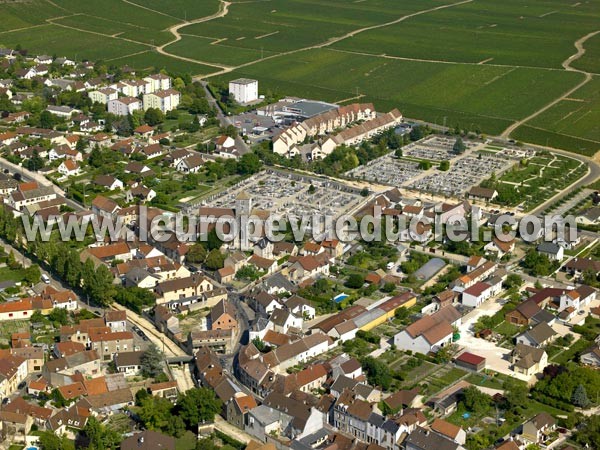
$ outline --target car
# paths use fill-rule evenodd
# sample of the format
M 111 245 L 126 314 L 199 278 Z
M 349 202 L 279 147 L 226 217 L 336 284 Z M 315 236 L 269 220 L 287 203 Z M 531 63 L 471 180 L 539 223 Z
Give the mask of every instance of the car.
M 44 274 L 41 275 L 41 280 L 46 284 L 50 284 L 51 281 L 48 275 Z
M 583 310 L 579 310 L 578 313 L 580 315 L 584 315 L 585 313 L 585 311 Z

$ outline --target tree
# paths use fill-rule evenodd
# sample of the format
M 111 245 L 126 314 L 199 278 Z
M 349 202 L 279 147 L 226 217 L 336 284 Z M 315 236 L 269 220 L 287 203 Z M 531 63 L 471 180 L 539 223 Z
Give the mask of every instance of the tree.
M 427 161 L 421 161 L 420 163 L 419 161 L 418 168 L 421 170 L 429 170 L 431 167 L 431 162 Z
M 369 356 L 364 358 L 362 361 L 362 367 L 366 374 L 370 384 L 374 386 L 380 386 L 384 390 L 388 390 L 391 386 L 393 379 L 389 366 L 381 361 Z
M 74 442 L 66 436 L 56 436 L 53 432 L 49 431 L 44 431 L 39 433 L 38 437 L 40 446 L 44 450 L 74 450 L 75 448 Z
M 510 274 L 509 274 L 504 282 L 504 287 L 507 289 L 516 288 L 520 287 L 523 283 L 522 279 L 519 275 L 512 273 Z
M 491 404 L 491 400 L 490 396 L 481 392 L 476 386 L 471 386 L 463 390 L 462 395 L 462 401 L 466 409 L 471 412 L 477 415 L 483 413 L 488 410 Z
M 456 154 L 463 154 L 466 149 L 466 147 L 461 137 L 459 136 L 458 136 L 455 141 L 454 145 L 453 146 L 453 152 Z
M 423 138 L 424 136 L 423 131 L 420 126 L 416 125 L 412 127 L 410 134 L 410 140 L 413 141 L 417 141 Z
M 590 400 L 588 399 L 587 392 L 585 388 L 582 384 L 578 384 L 574 390 L 572 394 L 571 401 L 575 406 L 582 408 L 587 408 L 590 404 Z
M 148 396 L 142 398 L 140 401 L 140 405 L 137 410 L 138 416 L 146 429 L 157 431 L 163 431 L 168 425 L 169 421 L 173 419 L 173 404 L 167 399 L 159 397 Z
M 140 360 L 142 367 L 142 375 L 153 378 L 163 373 L 162 356 L 160 351 L 156 345 L 151 344 L 148 348 L 142 355 Z
M 88 443 L 87 448 L 89 450 L 110 450 L 117 449 L 122 439 L 120 435 L 116 431 L 104 426 L 92 415 L 88 420 L 83 432 Z
M 57 323 L 61 325 L 67 325 L 69 322 L 69 316 L 67 310 L 63 308 L 54 308 L 50 313 L 48 316 L 48 319 L 55 323 Z
M 248 280 L 252 281 L 256 280 L 260 278 L 261 274 L 254 266 L 250 265 L 245 265 L 239 269 L 235 274 L 235 278 L 239 280 Z
M 214 390 L 205 388 L 196 388 L 187 391 L 186 393 L 180 395 L 177 402 L 177 409 L 180 416 L 186 424 L 189 429 L 195 429 L 199 423 L 213 421 L 215 415 L 221 410 L 221 401 L 215 395 Z
M 45 159 L 41 158 L 37 150 L 34 150 L 32 156 L 24 162 L 24 167 L 31 171 L 37 171 L 41 169 L 45 166 Z
M 397 158 L 401 158 L 403 156 L 403 152 L 401 148 L 399 148 L 395 150 L 394 154 Z
M 196 243 L 191 246 L 186 255 L 186 261 L 193 263 L 203 263 L 207 256 L 207 251 L 203 244 L 199 243 Z
M 439 170 L 442 171 L 448 171 L 450 168 L 450 162 L 447 160 L 443 160 L 445 161 L 441 161 L 439 165 Z
M 207 237 L 206 246 L 209 251 L 211 251 L 215 249 L 219 249 L 223 246 L 223 242 L 219 237 L 215 227 L 213 228 L 208 232 Z
M 147 124 L 151 126 L 155 126 L 159 124 L 164 122 L 165 118 L 163 113 L 160 109 L 156 108 L 149 108 L 144 115 L 144 120 Z
M 400 320 L 405 320 L 410 315 L 410 311 L 406 308 L 405 307 L 401 307 L 397 309 L 396 310 L 394 314 L 395 318 L 399 319 Z
M 600 415 L 596 414 L 585 418 L 574 435 L 575 441 L 582 446 L 588 446 L 585 448 L 593 449 L 600 441 Z
M 529 390 L 527 386 L 524 382 L 512 378 L 508 378 L 504 384 L 504 395 L 505 399 L 508 409 L 513 411 L 520 407 L 526 407 L 527 399 L 529 394 Z
M 352 273 L 348 278 L 346 282 L 346 286 L 350 288 L 357 289 L 363 286 L 365 279 L 363 275 L 356 273 Z
M 48 129 L 52 129 L 54 126 L 55 122 L 55 118 L 49 111 L 45 110 L 41 112 L 40 117 L 40 127 L 43 128 Z
M 23 275 L 23 279 L 26 283 L 31 285 L 35 284 L 39 282 L 41 277 L 41 272 L 39 266 L 34 264 L 24 270 Z
M 238 173 L 242 175 L 251 175 L 256 173 L 260 171 L 262 164 L 257 154 L 255 153 L 247 153 L 242 155 L 238 163 Z
M 113 280 L 114 278 L 109 269 L 104 265 L 100 265 L 97 269 L 90 274 L 88 274 L 88 279 L 84 278 L 84 287 L 85 291 L 90 297 L 90 299 L 102 306 L 107 306 L 112 302 L 115 291 L 113 284 Z
M 223 268 L 224 264 L 225 256 L 217 249 L 213 249 L 208 255 L 205 263 L 206 267 L 210 270 L 217 270 Z

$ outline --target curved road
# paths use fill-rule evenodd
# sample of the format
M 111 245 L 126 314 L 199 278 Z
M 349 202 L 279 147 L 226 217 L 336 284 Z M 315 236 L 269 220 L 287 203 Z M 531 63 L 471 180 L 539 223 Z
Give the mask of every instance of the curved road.
M 206 65 L 229 71 L 233 70 L 233 68 L 229 66 L 217 64 L 185 57 L 170 53 L 165 50 L 166 47 L 175 43 L 181 40 L 181 36 L 178 30 L 189 25 L 205 22 L 226 16 L 229 10 L 230 2 L 224 0 L 220 0 L 220 4 L 219 11 L 215 14 L 190 21 L 186 21 L 182 23 L 175 25 L 167 30 L 174 35 L 174 39 L 160 46 L 156 47 L 156 51 L 166 56 L 185 61 L 195 63 Z
M 578 40 L 574 44 L 577 51 L 562 63 L 563 68 L 567 71 L 584 74 L 584 79 L 574 87 L 570 89 L 562 95 L 535 112 L 525 118 L 514 123 L 507 128 L 501 135 L 502 138 L 508 138 L 512 132 L 522 125 L 541 114 L 569 96 L 589 82 L 592 78 L 592 74 L 582 70 L 571 67 L 571 63 L 575 61 L 585 54 L 585 49 L 583 45 L 586 41 L 600 32 L 600 30 L 589 33 Z

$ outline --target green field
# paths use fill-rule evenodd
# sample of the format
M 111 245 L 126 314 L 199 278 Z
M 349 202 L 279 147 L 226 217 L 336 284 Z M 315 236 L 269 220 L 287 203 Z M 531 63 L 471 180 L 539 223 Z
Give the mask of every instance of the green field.
M 331 101 L 373 101 L 380 110 L 399 108 L 406 117 L 497 135 L 516 121 L 532 115 L 582 81 L 584 74 L 563 70 L 562 63 L 576 53 L 575 42 L 597 29 L 600 21 L 600 0 L 570 3 L 559 0 L 456 0 L 283 0 L 230 2 L 223 17 L 210 17 L 226 8 L 219 0 L 102 0 L 95 2 L 75 0 L 0 2 L 0 46 L 20 45 L 32 53 L 56 54 L 78 59 L 100 59 L 140 68 L 163 68 L 207 77 L 224 67 L 234 69 L 221 80 L 242 76 L 258 78 L 261 90 Z M 517 129 L 510 137 L 592 155 L 600 148 L 600 98 L 597 78 L 575 93 Z M 584 41 L 585 54 L 570 63 L 573 68 L 600 74 L 600 33 Z M 159 55 L 153 48 L 173 42 L 175 37 L 168 29 L 178 24 L 181 40 L 163 47 L 170 55 Z
M 178 19 L 191 20 L 208 16 L 217 12 L 219 8 L 219 0 L 199 0 L 195 1 L 185 0 L 134 0 L 130 2 L 164 13 Z
M 323 98 L 330 101 L 338 101 L 356 96 L 357 91 L 365 96 L 362 100 L 372 100 L 378 109 L 385 110 L 397 107 L 408 117 L 424 119 L 442 125 L 445 116 L 448 124 L 481 129 L 489 133 L 499 133 L 513 121 L 527 116 L 562 93 L 566 86 L 574 85 L 583 78 L 581 74 L 539 69 L 495 67 L 486 65 L 440 64 L 428 62 L 403 61 L 372 56 L 355 55 L 330 49 L 318 49 L 271 59 L 239 70 L 227 75 L 226 79 L 244 76 L 260 79 L 263 89 L 270 89 L 276 92 L 292 95 Z
M 532 120 L 528 124 L 517 129 L 514 136 L 519 139 L 544 145 L 548 142 L 558 142 L 562 148 L 591 156 L 600 148 L 600 77 L 594 77 L 590 82 L 570 96 L 567 100 L 561 101 Z
M 598 29 L 600 10 L 598 2 L 583 2 L 574 7 L 561 0 L 528 1 L 518 0 L 479 0 L 418 16 L 396 25 L 365 32 L 334 45 L 334 47 L 363 52 L 432 60 L 497 64 L 561 68 L 561 62 L 576 51 L 572 43 L 587 33 Z
M 1 45 L 14 45 L 19 44 L 33 54 L 38 53 L 62 55 L 77 59 L 88 59 L 92 60 L 107 59 L 123 56 L 148 49 L 147 46 L 135 43 L 89 33 L 85 33 L 49 24 L 35 28 L 35 33 L 31 30 L 24 30 L 7 32 L 0 35 Z
M 596 34 L 584 43 L 584 47 L 586 51 L 583 56 L 572 64 L 573 67 L 593 73 L 600 74 L 600 34 Z

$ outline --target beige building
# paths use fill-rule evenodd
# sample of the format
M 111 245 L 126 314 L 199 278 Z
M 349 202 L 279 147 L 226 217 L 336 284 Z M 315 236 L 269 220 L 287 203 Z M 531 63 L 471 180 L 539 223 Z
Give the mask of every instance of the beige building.
M 181 93 L 173 89 L 159 90 L 149 94 L 144 94 L 143 99 L 143 106 L 146 111 L 150 108 L 160 109 L 163 113 L 176 109 L 180 102 Z

